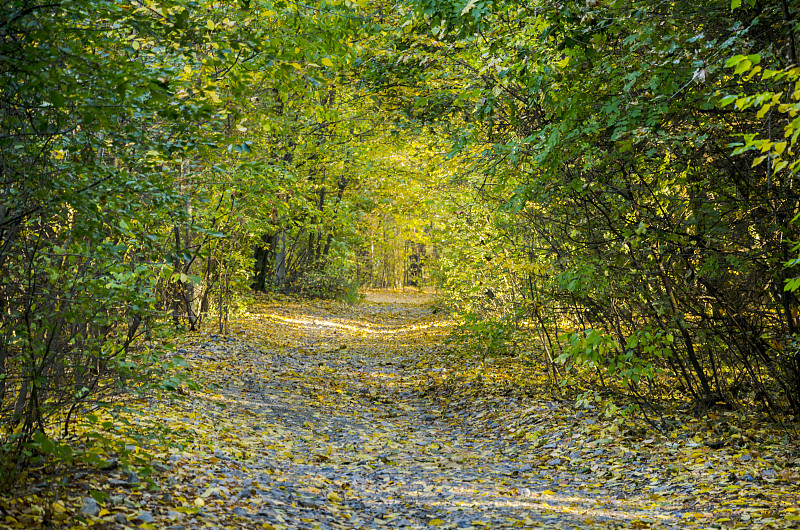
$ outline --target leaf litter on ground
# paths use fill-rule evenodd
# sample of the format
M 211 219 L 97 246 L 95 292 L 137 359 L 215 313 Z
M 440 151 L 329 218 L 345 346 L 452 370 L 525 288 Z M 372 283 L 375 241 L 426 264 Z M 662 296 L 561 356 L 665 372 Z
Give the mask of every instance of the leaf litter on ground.
M 115 420 L 117 447 L 151 462 L 152 476 L 119 466 L 107 445 L 97 444 L 103 466 L 61 469 L 57 477 L 32 473 L 18 493 L 0 499 L 3 528 L 53 527 L 64 528 L 174 528 L 352 529 L 361 528 L 782 528 L 800 526 L 798 479 L 800 456 L 796 437 L 778 427 L 733 413 L 719 413 L 717 418 L 675 417 L 673 430 L 663 434 L 638 428 L 633 418 L 606 417 L 598 408 L 577 406 L 549 395 L 544 374 L 512 357 L 486 362 L 462 358 L 456 346 L 444 344 L 453 323 L 431 309 L 425 296 L 378 291 L 359 306 L 256 297 L 249 311 L 235 322 L 229 335 L 203 334 L 186 335 L 179 351 L 188 361 L 192 377 L 203 385 L 177 401 L 154 395 L 128 404 L 132 412 L 119 413 Z

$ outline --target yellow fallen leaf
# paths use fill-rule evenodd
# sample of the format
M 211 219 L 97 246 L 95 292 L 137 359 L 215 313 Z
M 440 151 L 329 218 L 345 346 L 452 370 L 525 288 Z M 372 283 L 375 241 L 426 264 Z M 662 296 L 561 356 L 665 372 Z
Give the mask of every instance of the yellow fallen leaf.
M 428 525 L 431 526 L 436 526 L 444 524 L 445 521 L 437 518 L 438 519 L 433 519 L 428 522 Z
M 331 491 L 327 493 L 327 497 L 329 501 L 334 502 L 340 502 L 343 500 L 341 496 L 337 493 L 335 491 Z
M 198 497 L 194 499 L 194 505 L 198 507 L 202 507 L 205 506 L 205 502 L 202 498 Z

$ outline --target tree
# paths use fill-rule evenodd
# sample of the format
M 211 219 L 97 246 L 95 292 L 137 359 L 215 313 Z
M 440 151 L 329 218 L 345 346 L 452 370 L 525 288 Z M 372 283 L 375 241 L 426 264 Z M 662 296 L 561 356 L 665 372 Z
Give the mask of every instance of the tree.
M 783 266 L 796 235 L 791 220 L 796 197 L 792 179 L 753 173 L 748 159 L 731 159 L 727 146 L 743 128 L 737 116 L 719 107 L 719 94 L 731 92 L 737 82 L 724 71 L 724 57 L 743 49 L 759 49 L 779 63 L 791 57 L 795 29 L 787 29 L 795 12 L 779 2 L 734 11 L 724 2 L 685 5 L 645 2 L 531 4 L 472 1 L 463 6 L 447 1 L 409 2 L 407 22 L 381 50 L 370 79 L 394 107 L 402 109 L 410 119 L 450 134 L 458 188 L 473 191 L 469 223 L 452 220 L 486 246 L 448 248 L 444 254 L 470 253 L 472 257 L 446 259 L 445 282 L 460 278 L 462 307 L 468 314 L 495 315 L 498 326 L 525 327 L 539 338 L 541 347 L 569 366 L 589 365 L 633 396 L 661 396 L 678 387 L 702 408 L 753 397 L 772 407 L 798 409 L 795 389 L 799 374 L 786 352 L 793 349 L 797 300 L 781 288 L 790 273 Z M 662 368 L 680 383 L 660 387 Z M 476 278 L 482 275 L 496 279 L 487 291 Z M 472 263 L 472 273 L 463 270 L 464 263 Z

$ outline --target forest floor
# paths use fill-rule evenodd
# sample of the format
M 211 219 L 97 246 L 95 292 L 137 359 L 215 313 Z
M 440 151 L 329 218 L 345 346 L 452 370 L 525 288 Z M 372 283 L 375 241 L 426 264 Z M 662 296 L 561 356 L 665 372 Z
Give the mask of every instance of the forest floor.
M 117 528 L 409 529 L 558 528 L 800 528 L 799 453 L 793 434 L 732 413 L 721 413 L 712 420 L 688 416 L 672 419 L 673 429 L 664 434 L 640 428 L 641 418 L 609 418 L 593 407 L 578 408 L 543 391 L 545 374 L 508 360 L 485 364 L 457 357 L 444 342 L 453 323 L 431 309 L 425 294 L 371 293 L 366 302 L 352 307 L 335 303 L 261 300 L 231 326 L 230 335 L 198 334 L 187 336 L 179 347 L 201 389 L 187 391 L 180 401 L 150 398 L 130 403 L 145 413 L 128 421 L 161 433 L 147 438 L 130 434 L 124 450 L 156 459 L 151 476 L 111 465 L 104 469 L 62 469 L 58 486 L 34 473 L 18 494 L 1 499 L 0 527 Z M 512 384 L 508 372 L 530 373 L 529 385 Z

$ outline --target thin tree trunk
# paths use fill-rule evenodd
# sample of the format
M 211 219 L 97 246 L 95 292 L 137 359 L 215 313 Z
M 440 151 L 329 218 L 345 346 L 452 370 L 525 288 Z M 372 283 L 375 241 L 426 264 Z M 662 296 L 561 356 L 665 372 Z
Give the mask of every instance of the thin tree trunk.
M 277 251 L 275 255 L 274 278 L 274 283 L 281 291 L 285 283 L 286 275 L 286 233 L 284 229 L 281 230 L 275 234 Z
M 660 256 L 656 256 L 662 281 L 668 296 L 673 313 L 675 316 L 675 322 L 683 339 L 687 355 L 692 366 L 700 382 L 704 395 L 704 399 L 709 399 L 713 393 L 708 379 L 697 357 L 691 336 L 680 315 L 679 306 L 669 283 L 669 279 Z

